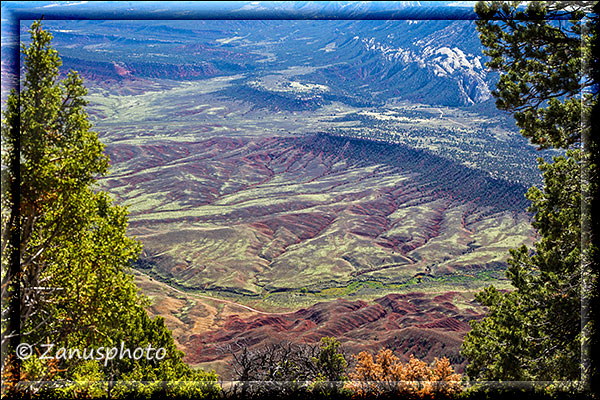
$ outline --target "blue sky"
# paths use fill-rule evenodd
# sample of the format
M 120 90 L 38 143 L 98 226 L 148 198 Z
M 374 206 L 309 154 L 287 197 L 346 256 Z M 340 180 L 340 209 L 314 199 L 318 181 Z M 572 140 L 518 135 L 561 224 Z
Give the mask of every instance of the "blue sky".
M 392 12 L 401 8 L 414 7 L 446 7 L 468 9 L 473 10 L 475 1 L 365 1 L 361 2 L 353 1 L 316 1 L 312 2 L 302 1 L 248 1 L 244 2 L 232 1 L 219 1 L 215 2 L 197 1 L 143 1 L 139 2 L 131 1 L 36 1 L 29 2 L 17 1 L 4 1 L 2 5 L 2 21 L 7 22 L 11 13 L 36 12 L 52 18 L 58 16 L 67 14 L 71 16 L 78 14 L 84 17 L 100 12 L 111 14 L 118 11 L 120 17 L 135 16 L 140 12 L 147 13 L 147 18 L 153 18 L 155 14 L 168 13 L 192 13 L 196 12 L 221 14 L 228 13 L 232 18 L 239 14 L 247 16 L 254 12 L 257 16 L 275 10 L 301 16 L 310 13 L 311 18 L 315 14 L 333 12 L 339 17 L 343 17 L 348 10 L 360 8 L 367 12 Z
M 14 43 L 15 38 L 11 37 L 19 29 L 15 27 L 20 19 L 34 20 L 42 17 L 46 19 L 119 19 L 123 20 L 130 19 L 364 19 L 473 19 L 475 15 L 473 9 L 476 1 L 315 1 L 247 1 L 243 2 L 235 1 L 105 1 L 2 1 L 2 46 Z

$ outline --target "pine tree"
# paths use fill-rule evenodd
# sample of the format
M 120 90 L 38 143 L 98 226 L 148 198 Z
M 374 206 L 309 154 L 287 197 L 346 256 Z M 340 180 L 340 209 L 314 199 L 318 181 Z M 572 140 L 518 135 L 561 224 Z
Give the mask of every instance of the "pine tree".
M 182 360 L 182 353 L 176 349 L 172 337 L 161 318 L 151 319 L 145 310 L 148 301 L 139 293 L 129 269 L 132 262 L 137 259 L 141 248 L 139 243 L 126 235 L 127 209 L 113 204 L 109 196 L 95 186 L 96 178 L 108 172 L 108 159 L 85 111 L 87 91 L 80 76 L 72 70 L 63 80 L 59 79 L 60 57 L 51 44 L 52 36 L 39 21 L 30 26 L 31 44 L 22 46 L 24 69 L 20 93 L 11 92 L 2 126 L 3 164 L 14 166 L 4 171 L 3 181 L 18 183 L 17 188 L 2 197 L 2 343 L 10 355 L 2 360 L 3 375 L 26 381 L 41 381 L 61 379 L 90 381 L 85 385 L 74 385 L 61 389 L 64 395 L 90 396 L 97 392 L 127 393 L 132 387 L 114 387 L 101 382 L 128 380 L 157 382 L 134 387 L 134 391 L 149 393 L 158 391 L 196 396 L 215 394 L 218 390 L 215 373 L 193 372 Z M 136 360 L 131 357 L 85 360 L 80 358 L 43 360 L 36 354 L 20 363 L 13 353 L 19 341 L 36 348 L 51 342 L 55 347 L 79 350 L 120 347 L 130 349 L 152 347 L 165 349 L 165 356 L 161 359 L 143 357 Z
M 493 94 L 498 108 L 512 113 L 522 134 L 540 149 L 555 148 L 565 153 L 549 162 L 539 158 L 539 166 L 544 178 L 544 188 L 532 187 L 525 196 L 531 201 L 530 211 L 539 237 L 534 249 L 522 248 L 511 250 L 507 275 L 515 289 L 505 294 L 491 286 L 479 293 L 475 298 L 489 310 L 483 321 L 472 323 L 472 331 L 466 336 L 461 354 L 471 361 L 466 371 L 471 379 L 513 381 L 577 381 L 588 385 L 590 370 L 585 361 L 590 355 L 582 352 L 589 345 L 591 328 L 589 305 L 596 275 L 592 262 L 597 256 L 590 210 L 597 184 L 597 169 L 595 145 L 591 137 L 591 110 L 596 106 L 598 90 L 592 72 L 595 67 L 591 52 L 592 42 L 597 39 L 598 21 L 590 2 L 530 2 L 524 7 L 517 2 L 478 2 L 475 9 L 481 19 L 477 23 L 481 41 L 490 60 L 486 65 L 500 72 L 500 79 Z

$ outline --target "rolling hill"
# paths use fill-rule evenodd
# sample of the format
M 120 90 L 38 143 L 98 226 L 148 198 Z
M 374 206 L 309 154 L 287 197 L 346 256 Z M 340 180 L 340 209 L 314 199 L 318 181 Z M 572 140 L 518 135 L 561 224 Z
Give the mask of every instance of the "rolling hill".
M 479 171 L 467 168 L 426 152 L 402 146 L 322 135 L 291 138 L 213 138 L 197 142 L 154 145 L 111 144 L 107 149 L 114 164 L 127 166 L 102 182 L 119 201 L 130 206 L 131 232 L 144 242 L 144 255 L 138 267 L 181 288 L 232 293 L 263 298 L 268 302 L 304 289 L 316 295 L 357 282 L 367 281 L 390 287 L 407 285 L 417 277 L 450 282 L 456 275 L 490 273 L 498 278 L 509 248 L 533 241 L 534 233 L 529 226 L 522 186 L 494 179 Z

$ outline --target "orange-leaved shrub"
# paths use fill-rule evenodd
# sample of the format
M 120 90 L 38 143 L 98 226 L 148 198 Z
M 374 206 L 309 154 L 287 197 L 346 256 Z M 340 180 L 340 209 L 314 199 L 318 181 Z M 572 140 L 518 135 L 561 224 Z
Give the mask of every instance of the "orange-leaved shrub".
M 462 391 L 461 374 L 456 374 L 448 359 L 444 357 L 440 359 L 435 358 L 434 362 L 430 365 L 418 359 L 411 355 L 409 361 L 404 364 L 388 349 L 381 349 L 375 359 L 367 352 L 362 352 L 355 356 L 357 363 L 353 372 L 349 374 L 349 381 L 344 387 L 357 397 L 379 395 L 396 395 L 406 397 L 413 397 L 425 399 L 436 397 L 451 396 Z

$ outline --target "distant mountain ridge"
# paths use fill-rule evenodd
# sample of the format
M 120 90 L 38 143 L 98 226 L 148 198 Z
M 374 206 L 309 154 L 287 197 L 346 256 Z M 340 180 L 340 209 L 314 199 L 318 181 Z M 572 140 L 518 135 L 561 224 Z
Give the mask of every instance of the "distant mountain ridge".
M 64 61 L 65 70 L 72 69 L 80 71 L 90 84 L 137 79 L 160 79 L 191 80 L 243 73 L 248 80 L 302 66 L 312 66 L 314 70 L 295 75 L 308 82 L 327 86 L 330 94 L 354 95 L 378 103 L 390 97 L 397 97 L 420 103 L 450 106 L 469 106 L 482 103 L 489 99 L 496 77 L 483 66 L 485 61 L 473 22 L 468 20 L 352 20 L 330 21 L 299 20 L 279 21 L 215 21 L 135 21 L 127 24 L 116 21 L 79 21 L 75 22 L 47 21 Z M 296 4 L 301 9 L 315 6 Z

